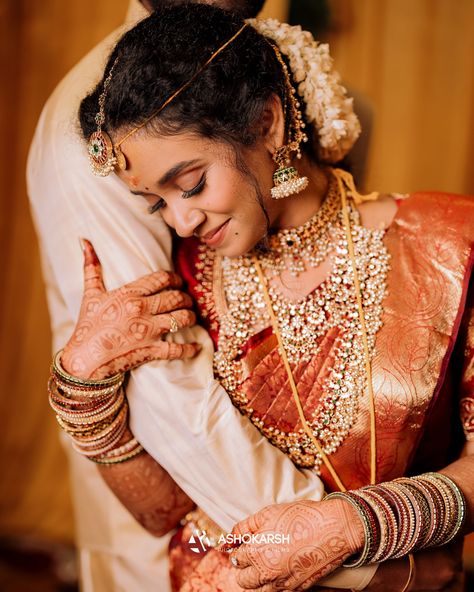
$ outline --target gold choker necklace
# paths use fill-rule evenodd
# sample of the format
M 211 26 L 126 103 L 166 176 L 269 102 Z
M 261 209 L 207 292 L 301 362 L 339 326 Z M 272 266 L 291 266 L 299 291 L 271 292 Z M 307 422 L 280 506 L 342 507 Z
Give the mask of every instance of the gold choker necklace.
M 326 196 L 319 210 L 304 224 L 298 227 L 280 230 L 268 237 L 268 250 L 259 254 L 259 259 L 263 268 L 271 271 L 272 275 L 280 275 L 283 271 L 288 270 L 292 276 L 297 276 L 309 268 L 315 268 L 322 264 L 334 247 L 332 236 L 333 231 L 341 210 L 341 202 L 336 179 L 331 175 Z

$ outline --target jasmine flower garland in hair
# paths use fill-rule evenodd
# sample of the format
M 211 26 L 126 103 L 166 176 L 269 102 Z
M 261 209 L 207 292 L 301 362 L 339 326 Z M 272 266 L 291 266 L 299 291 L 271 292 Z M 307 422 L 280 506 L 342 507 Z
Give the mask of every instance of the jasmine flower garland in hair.
M 360 134 L 360 123 L 353 110 L 353 99 L 347 96 L 347 92 L 340 82 L 340 76 L 333 68 L 333 61 L 329 53 L 329 46 L 315 41 L 311 33 L 303 30 L 300 26 L 292 26 L 273 19 L 250 19 L 248 22 L 262 35 L 276 42 L 281 52 L 287 57 L 294 81 L 297 85 L 297 91 L 304 101 L 305 114 L 309 123 L 313 124 L 317 132 L 319 141 L 318 154 L 322 161 L 333 163 L 340 161 L 350 150 Z

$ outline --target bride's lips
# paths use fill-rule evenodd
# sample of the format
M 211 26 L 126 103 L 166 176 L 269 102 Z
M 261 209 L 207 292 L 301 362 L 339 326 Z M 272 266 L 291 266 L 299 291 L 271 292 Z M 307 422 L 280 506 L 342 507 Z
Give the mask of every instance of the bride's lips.
M 218 227 L 217 227 L 204 235 L 201 238 L 203 242 L 212 247 L 216 247 L 221 244 L 225 236 L 230 220 L 229 218 L 228 220 Z

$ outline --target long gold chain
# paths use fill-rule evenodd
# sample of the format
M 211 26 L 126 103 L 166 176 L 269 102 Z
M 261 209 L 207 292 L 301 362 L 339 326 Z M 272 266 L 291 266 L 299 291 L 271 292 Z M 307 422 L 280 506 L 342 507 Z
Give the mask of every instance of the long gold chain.
M 344 224 L 349 253 L 351 260 L 353 271 L 354 284 L 358 307 L 359 319 L 362 331 L 362 339 L 363 343 L 369 400 L 370 430 L 370 484 L 376 485 L 376 465 L 377 457 L 376 434 L 375 399 L 373 388 L 372 370 L 368 342 L 368 336 L 361 291 L 357 268 L 354 246 L 352 238 L 352 232 L 346 194 L 341 177 L 335 170 L 336 176 L 341 196 Z
M 337 168 L 332 171 L 336 177 L 341 197 L 343 217 L 347 243 L 352 266 L 359 318 L 361 328 L 368 387 L 369 399 L 370 427 L 370 484 L 376 484 L 376 437 L 375 404 L 367 329 L 363 307 L 360 283 L 358 276 L 356 257 L 352 236 L 352 232 L 346 194 L 341 176 Z M 257 256 L 253 253 L 252 260 L 258 275 L 274 332 L 277 339 L 280 354 L 286 371 L 293 396 L 303 428 L 320 455 L 322 461 L 330 474 L 341 491 L 347 490 L 338 474 L 306 420 L 296 384 L 284 345 L 282 337 L 269 293 L 266 279 Z

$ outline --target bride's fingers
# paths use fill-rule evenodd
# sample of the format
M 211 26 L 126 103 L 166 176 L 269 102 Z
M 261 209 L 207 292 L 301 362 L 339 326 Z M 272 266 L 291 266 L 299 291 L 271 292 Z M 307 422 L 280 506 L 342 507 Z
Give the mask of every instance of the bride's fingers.
M 192 298 L 184 292 L 176 290 L 163 290 L 162 292 L 146 297 L 146 307 L 148 312 L 154 315 L 173 311 L 178 309 L 189 308 L 193 306 Z
M 80 239 L 82 245 L 84 256 L 84 293 L 99 292 L 106 292 L 102 275 L 102 268 L 99 259 L 91 242 L 86 239 Z
M 253 566 L 253 564 L 249 554 L 248 545 L 243 544 L 234 550 L 231 555 L 230 561 L 234 567 L 240 570 Z
M 165 360 L 188 359 L 193 358 L 202 349 L 200 344 L 196 343 L 189 343 L 181 344 L 168 342 L 160 340 L 152 345 L 141 347 L 122 355 L 117 356 L 112 360 L 105 363 L 96 370 L 91 376 L 93 378 L 100 378 L 120 372 L 125 372 L 138 367 L 146 363 L 157 360 Z M 107 371 L 106 375 L 103 372 L 105 367 Z
M 252 515 L 245 518 L 234 525 L 231 532 L 235 535 L 242 535 L 250 533 L 256 533 L 263 525 L 263 519 L 266 513 L 267 507 L 266 507 Z
M 284 592 L 290 592 L 290 589 L 279 587 L 275 587 L 275 585 L 272 581 L 271 583 L 268 583 L 261 586 L 247 591 L 250 592 L 275 592 L 279 591 Z M 318 592 L 319 592 L 319 588 L 318 587 Z
M 174 288 L 179 288 L 182 284 L 182 280 L 179 275 L 169 271 L 159 270 L 157 271 L 146 275 L 123 286 L 120 290 L 127 293 L 132 293 L 141 296 L 149 296 L 165 289 Z
M 165 341 L 161 341 L 156 344 L 148 348 L 149 360 L 164 360 L 187 359 L 193 358 L 201 349 L 201 345 L 197 343 L 185 343 L 183 344 Z
M 164 335 L 168 333 L 174 333 L 183 328 L 191 326 L 195 324 L 196 320 L 195 314 L 190 310 L 186 309 L 181 309 L 169 314 L 163 314 L 147 317 L 149 318 L 133 318 L 127 324 L 125 331 L 125 343 L 134 344 L 130 349 L 142 349 L 157 340 L 161 340 Z
M 183 328 L 193 326 L 196 322 L 196 317 L 193 311 L 186 309 L 182 309 L 176 310 L 169 314 L 162 314 L 154 316 L 153 319 L 155 334 L 160 335 L 164 333 L 174 333 Z

